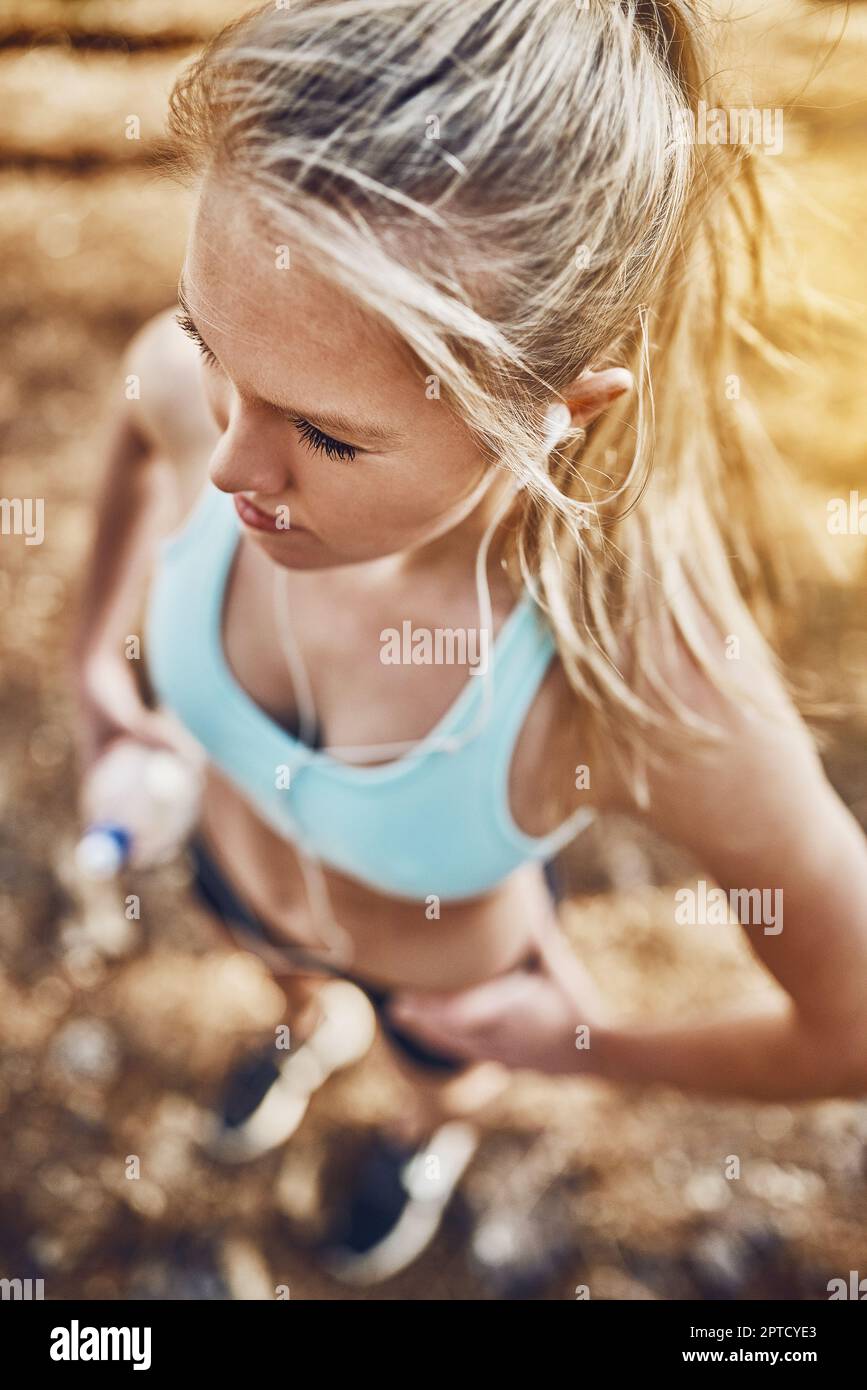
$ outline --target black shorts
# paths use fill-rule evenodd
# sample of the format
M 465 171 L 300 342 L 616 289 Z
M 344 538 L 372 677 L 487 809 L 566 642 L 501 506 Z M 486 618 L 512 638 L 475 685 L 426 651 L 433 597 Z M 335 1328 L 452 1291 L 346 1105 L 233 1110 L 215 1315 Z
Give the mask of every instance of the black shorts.
M 429 1048 L 396 1026 L 390 1019 L 385 1009 L 392 991 L 370 983 L 349 972 L 341 970 L 300 947 L 281 943 L 280 948 L 289 963 L 312 973 L 325 973 L 352 982 L 367 995 L 376 1011 L 380 1027 L 394 1047 L 416 1066 L 445 1075 L 460 1072 L 468 1065 L 466 1059 L 453 1057 Z M 250 934 L 273 947 L 276 943 L 262 922 L 246 907 L 214 861 L 201 838 L 196 836 L 190 844 L 189 851 L 194 873 L 194 886 L 200 900 L 230 928 Z M 546 879 L 555 902 L 561 901 L 562 891 L 554 860 L 544 865 Z

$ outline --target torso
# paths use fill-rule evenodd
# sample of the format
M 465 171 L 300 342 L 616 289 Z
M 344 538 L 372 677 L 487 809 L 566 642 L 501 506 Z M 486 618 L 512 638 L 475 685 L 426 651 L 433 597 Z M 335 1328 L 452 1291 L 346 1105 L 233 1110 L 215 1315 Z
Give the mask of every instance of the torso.
M 353 566 L 329 571 L 278 571 L 279 596 L 292 607 L 294 637 L 309 675 L 321 738 L 329 748 L 419 740 L 433 727 L 467 680 L 466 668 L 446 666 L 383 666 L 378 659 L 378 634 L 411 611 L 416 624 L 442 625 L 442 594 L 420 588 L 411 595 L 366 590 L 361 596 Z M 335 918 L 353 941 L 353 971 L 383 984 L 436 989 L 461 989 L 508 968 L 526 956 L 531 932 L 553 914 L 540 865 L 524 865 L 484 898 L 443 904 L 439 920 L 427 920 L 422 903 L 386 896 L 327 868 L 324 875 Z M 236 889 L 277 938 L 305 943 L 313 941 L 303 870 L 294 846 L 264 823 L 226 777 L 209 768 L 202 833 Z M 182 526 L 206 480 L 208 462 L 218 434 L 204 399 L 197 350 L 184 339 L 168 315 L 155 326 L 146 369 L 150 386 L 140 421 L 177 480 L 176 527 Z M 292 682 L 273 610 L 275 568 L 253 544 L 241 537 L 223 606 L 223 647 L 232 673 L 256 703 L 272 718 L 295 734 L 298 724 Z M 550 740 L 569 690 L 556 660 L 542 683 L 518 739 L 510 768 L 510 805 L 517 824 L 531 835 L 545 835 L 557 821 L 539 818 L 539 769 L 550 757 Z M 449 625 L 471 627 L 477 619 L 475 587 L 470 573 L 465 588 L 448 594 Z M 491 576 L 495 635 L 515 600 L 510 585 Z

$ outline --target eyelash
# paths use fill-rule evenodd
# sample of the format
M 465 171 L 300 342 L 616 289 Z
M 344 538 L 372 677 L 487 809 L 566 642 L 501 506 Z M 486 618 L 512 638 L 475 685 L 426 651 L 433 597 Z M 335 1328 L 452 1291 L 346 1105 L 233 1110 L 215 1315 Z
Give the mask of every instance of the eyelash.
M 287 417 L 295 426 L 304 441 L 315 451 L 322 452 L 330 459 L 337 458 L 347 462 L 353 462 L 357 455 L 356 448 L 342 441 L 335 440 L 301 417 L 291 415 Z
M 323 432 L 302 417 L 288 415 L 287 418 L 292 422 L 307 445 L 315 451 L 324 453 L 330 460 L 336 458 L 346 462 L 354 461 L 358 452 L 356 448 L 342 441 L 336 440 Z M 203 358 L 211 366 L 219 368 L 219 362 L 215 354 L 205 343 L 189 315 L 181 311 L 175 316 L 181 330 L 196 343 Z
M 181 329 L 197 346 L 203 358 L 210 366 L 219 367 L 219 362 L 212 350 L 205 344 L 198 330 L 189 315 L 184 312 L 179 312 L 175 315 L 176 321 Z

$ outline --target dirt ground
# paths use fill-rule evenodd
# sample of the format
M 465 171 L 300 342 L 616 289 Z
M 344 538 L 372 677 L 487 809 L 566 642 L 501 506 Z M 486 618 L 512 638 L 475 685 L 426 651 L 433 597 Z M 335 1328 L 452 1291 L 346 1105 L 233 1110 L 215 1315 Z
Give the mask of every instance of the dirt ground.
M 0 1276 L 44 1277 L 47 1298 L 270 1298 L 281 1284 L 296 1298 L 356 1298 L 323 1275 L 310 1251 L 336 1193 L 374 1127 L 401 1104 L 401 1086 L 378 1041 L 364 1061 L 326 1084 L 287 1148 L 253 1165 L 226 1170 L 207 1161 L 198 1146 L 202 1114 L 232 1059 L 272 1037 L 279 1000 L 258 960 L 224 946 L 190 898 L 182 865 L 128 885 L 144 902 L 134 951 L 114 961 L 96 950 L 86 924 L 102 907 L 79 893 L 67 870 L 75 833 L 74 706 L 66 674 L 66 644 L 101 465 L 98 422 L 121 347 L 144 318 L 172 302 L 188 217 L 188 195 L 157 180 L 145 161 L 174 75 L 216 24 L 245 8 L 228 0 L 8 0 L 0 6 L 0 249 L 5 281 L 0 323 L 3 495 L 46 498 L 46 543 L 27 548 L 20 537 L 0 538 L 0 1129 Z M 710 1102 L 658 1086 L 648 1090 L 522 1074 L 484 1116 L 485 1139 L 435 1245 L 410 1272 L 374 1293 L 386 1299 L 574 1298 L 579 1284 L 601 1299 L 825 1298 L 828 1278 L 867 1271 L 867 1099 L 791 1105 Z M 798 262 L 848 319 L 820 314 L 816 350 L 796 363 L 784 389 L 751 365 L 775 438 L 805 484 L 810 523 L 823 535 L 827 500 L 865 486 L 863 327 L 867 264 L 864 254 L 867 12 L 856 4 L 837 50 L 844 6 L 793 2 L 761 5 L 732 29 L 732 68 L 745 63 L 757 103 L 793 102 L 778 168 L 790 181 L 774 197 Z M 623 824 L 586 838 L 567 864 L 575 896 L 563 916 L 574 945 L 626 1018 L 704 1016 L 769 985 L 736 928 L 675 926 L 672 887 L 685 870 L 677 854 Z M 820 696 L 841 702 L 843 716 L 826 724 L 828 772 L 863 824 L 866 820 L 864 539 L 838 538 L 838 581 L 805 577 L 793 650 Z M 779 342 L 786 343 L 786 279 L 775 300 Z M 142 141 L 123 137 L 129 114 L 141 118 Z M 126 1180 L 127 1156 L 140 1156 L 142 1178 Z M 519 1281 L 511 1251 L 533 1255 Z M 741 1162 L 738 1181 L 724 1176 L 732 1155 Z

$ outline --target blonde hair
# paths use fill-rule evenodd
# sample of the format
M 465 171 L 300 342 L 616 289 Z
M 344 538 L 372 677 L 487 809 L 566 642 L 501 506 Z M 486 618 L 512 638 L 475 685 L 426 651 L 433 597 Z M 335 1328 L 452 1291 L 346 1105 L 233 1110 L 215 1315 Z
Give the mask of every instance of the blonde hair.
M 598 727 L 616 728 L 619 748 L 644 751 L 664 732 L 707 728 L 668 687 L 668 654 L 680 643 L 718 685 L 724 635 L 754 643 L 750 609 L 767 632 L 786 572 L 768 544 L 767 505 L 783 502 L 777 460 L 747 399 L 729 401 L 725 384 L 738 371 L 738 338 L 755 334 L 743 312 L 744 289 L 757 295 L 764 225 L 754 150 L 742 144 L 701 146 L 684 137 L 684 113 L 713 102 L 707 13 L 680 0 L 294 0 L 286 10 L 270 5 L 245 17 L 218 36 L 176 86 L 171 102 L 172 160 L 193 177 L 215 167 L 253 197 L 289 246 L 302 242 L 314 265 L 392 327 L 486 451 L 524 483 L 511 553 L 548 613 L 566 676 Z M 545 456 L 541 408 L 589 367 L 623 366 L 635 373 L 638 391 Z M 720 636 L 720 652 L 710 651 L 696 616 L 702 609 Z M 755 277 L 736 288 L 732 264 L 751 265 Z

